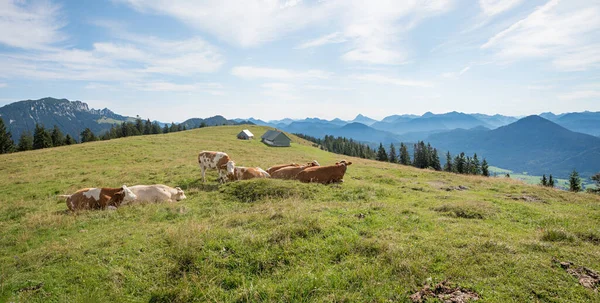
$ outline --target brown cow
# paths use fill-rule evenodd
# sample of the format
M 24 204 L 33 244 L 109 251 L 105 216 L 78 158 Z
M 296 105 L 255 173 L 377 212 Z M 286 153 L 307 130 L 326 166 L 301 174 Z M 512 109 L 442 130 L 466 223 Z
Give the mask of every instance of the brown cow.
M 227 171 L 227 165 L 231 160 L 229 156 L 225 152 L 205 151 L 201 151 L 198 156 L 198 161 L 201 169 L 203 182 L 205 182 L 205 173 L 207 169 L 217 169 L 219 174 L 219 182 L 225 182 L 228 174 L 233 173 L 233 171 Z
M 118 207 L 123 204 L 134 201 L 137 197 L 125 184 L 121 188 L 88 188 L 82 189 L 71 195 L 60 195 L 60 197 L 66 197 L 66 203 L 69 209 L 72 211 L 87 209 L 107 209 L 105 208 L 113 209 Z
M 296 176 L 302 171 L 307 168 L 320 166 L 319 165 L 319 164 L 315 159 L 315 161 L 305 164 L 307 165 L 297 166 L 290 166 L 281 168 L 272 173 L 271 176 L 272 178 L 281 179 L 291 180 L 292 179 L 296 179 Z
M 305 169 L 298 173 L 296 178 L 302 182 L 316 182 L 324 184 L 332 183 L 337 182 L 343 182 L 343 178 L 347 168 L 347 167 L 353 163 L 343 160 L 338 163 L 332 166 L 328 166 L 310 167 Z
M 278 165 L 270 167 L 267 169 L 267 173 L 271 174 L 271 175 L 276 171 L 282 168 L 291 167 L 299 167 L 300 165 L 296 163 L 292 163 L 290 164 L 286 164 Z M 319 163 L 315 160 L 314 160 L 310 163 L 306 164 L 309 165 L 312 163 L 312 167 L 313 166 L 319 166 Z
M 231 160 L 228 164 L 228 171 L 232 170 L 235 172 L 232 174 L 228 174 L 227 177 L 228 181 L 245 180 L 256 178 L 271 178 L 270 174 L 258 167 L 246 167 L 236 166 Z M 230 166 L 233 167 L 234 168 L 230 168 Z

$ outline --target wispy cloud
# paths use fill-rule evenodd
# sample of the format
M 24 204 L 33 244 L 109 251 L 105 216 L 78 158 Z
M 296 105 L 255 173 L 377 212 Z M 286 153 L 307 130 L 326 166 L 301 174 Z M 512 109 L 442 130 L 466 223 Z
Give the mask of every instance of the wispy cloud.
M 201 83 L 181 84 L 164 81 L 154 81 L 150 82 L 126 83 L 126 87 L 129 87 L 138 90 L 142 91 L 161 92 L 201 92 L 208 93 L 214 95 L 224 95 L 223 85 L 219 83 Z
M 304 49 L 317 47 L 328 44 L 342 43 L 347 41 L 347 37 L 346 39 L 343 34 L 339 32 L 334 32 L 334 33 L 326 35 L 310 41 L 305 42 L 297 46 L 296 49 Z
M 248 79 L 256 79 L 260 78 L 285 80 L 300 79 L 326 79 L 330 77 L 332 73 L 319 70 L 295 71 L 286 69 L 270 68 L 247 66 L 238 66 L 231 69 L 231 74 L 238 77 Z
M 447 78 L 458 78 L 469 70 L 470 70 L 471 66 L 470 64 L 459 71 L 457 72 L 447 72 L 442 74 L 442 77 Z
M 490 50 L 501 60 L 516 60 L 526 58 L 542 58 L 549 59 L 557 69 L 570 71 L 597 68 L 600 64 L 600 55 L 597 50 L 600 46 L 600 43 L 596 43 L 600 37 L 600 3 L 592 1 L 585 1 L 577 0 L 560 2 L 556 0 L 551 0 L 544 5 L 536 8 L 534 12 L 493 36 L 485 43 L 481 45 L 481 49 Z
M 558 98 L 562 100 L 576 100 L 583 99 L 600 98 L 600 90 L 577 90 L 579 91 L 574 91 L 567 93 L 559 95 Z
M 403 79 L 377 74 L 364 74 L 360 75 L 354 75 L 350 76 L 351 79 L 382 84 L 401 86 L 416 87 L 431 87 L 434 85 L 428 82 Z
M 0 83 L 0 88 L 3 88 L 8 86 L 7 83 Z
M 61 16 L 61 7 L 48 1 L 34 1 L 30 2 L 13 0 L 0 1 L 0 44 L 23 49 L 46 49 L 51 47 L 57 43 L 63 41 L 68 37 L 60 30 L 67 24 Z

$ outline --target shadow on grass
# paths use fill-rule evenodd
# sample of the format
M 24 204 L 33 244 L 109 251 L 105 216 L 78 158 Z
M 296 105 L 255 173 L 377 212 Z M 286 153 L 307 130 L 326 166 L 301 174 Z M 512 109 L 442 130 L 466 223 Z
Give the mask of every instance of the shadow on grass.
M 186 180 L 186 182 L 184 182 L 178 185 L 182 190 L 186 191 L 192 189 L 196 189 L 200 191 L 209 192 L 217 191 L 219 188 L 219 183 L 215 181 L 207 180 L 207 182 L 203 183 L 201 178 L 193 180 Z

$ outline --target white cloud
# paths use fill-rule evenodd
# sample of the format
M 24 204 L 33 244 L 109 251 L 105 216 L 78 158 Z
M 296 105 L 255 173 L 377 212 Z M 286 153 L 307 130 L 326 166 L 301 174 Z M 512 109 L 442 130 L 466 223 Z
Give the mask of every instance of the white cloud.
M 295 86 L 288 83 L 274 82 L 265 83 L 260 86 L 265 89 L 262 92 L 264 95 L 272 97 L 277 100 L 284 101 L 299 100 L 300 98 L 299 94 L 295 90 Z
M 320 70 L 295 71 L 284 69 L 268 68 L 248 66 L 237 66 L 232 69 L 231 74 L 238 77 L 248 79 L 256 79 L 260 78 L 273 79 L 287 80 L 296 79 L 327 79 L 333 74 L 331 73 Z
M 470 65 L 469 65 L 465 67 L 458 72 L 447 72 L 442 74 L 442 77 L 447 78 L 457 78 L 467 72 L 471 67 Z
M 302 49 L 318 47 L 324 45 L 329 44 L 342 43 L 347 41 L 347 40 L 343 35 L 342 33 L 338 32 L 334 32 L 334 33 L 326 35 L 310 41 L 301 44 L 296 47 L 298 49 Z
M 493 16 L 502 13 L 511 9 L 517 6 L 523 2 L 523 0 L 479 0 L 479 4 L 483 13 L 488 16 Z
M 67 37 L 60 30 L 67 24 L 61 18 L 61 7 L 56 5 L 48 1 L 37 1 L 29 2 L 14 0 L 4 0 L 0 2 L 0 44 L 4 44 L 13 47 L 25 49 L 46 49 L 59 42 L 64 41 Z
M 372 64 L 400 64 L 405 62 L 409 52 L 402 47 L 405 34 L 423 19 L 449 10 L 452 0 L 407 1 L 383 0 L 378 1 L 344 0 L 317 1 L 313 2 L 274 0 L 267 1 L 257 0 L 244 1 L 242 6 L 226 1 L 217 0 L 197 1 L 175 0 L 116 0 L 127 4 L 140 12 L 168 15 L 205 32 L 209 33 L 232 44 L 244 47 L 253 47 L 274 40 L 301 29 L 312 27 L 328 26 L 337 29 L 333 33 L 299 45 L 298 48 L 312 48 L 331 43 L 349 42 L 352 46 L 341 56 L 345 60 L 362 62 Z
M 528 88 L 526 89 L 533 90 L 549 90 L 555 87 L 552 85 L 530 85 L 526 87 Z
M 127 87 L 142 91 L 161 92 L 201 92 L 208 93 L 214 95 L 224 95 L 223 88 L 222 84 L 216 83 L 201 83 L 181 84 L 164 81 L 154 81 L 150 82 L 127 83 L 125 84 Z
M 0 83 L 0 88 L 3 88 L 9 86 L 5 83 Z
M 572 91 L 572 92 L 559 95 L 558 98 L 562 100 L 576 100 L 585 99 L 600 98 L 600 90 L 580 90 L 576 91 Z
M 488 49 L 494 52 L 499 59 L 510 61 L 525 58 L 541 58 L 550 60 L 555 67 L 560 70 L 583 70 L 597 67 L 600 63 L 600 56 L 597 50 L 600 43 L 596 42 L 600 39 L 600 3 L 580 0 L 566 1 L 551 0 L 544 5 L 537 8 L 531 14 L 490 38 L 487 42 L 481 45 L 481 49 Z
M 423 81 L 418 81 L 403 79 L 377 74 L 364 74 L 360 75 L 353 75 L 349 77 L 353 79 L 381 84 L 395 85 L 398 86 L 421 87 L 432 87 L 433 84 Z

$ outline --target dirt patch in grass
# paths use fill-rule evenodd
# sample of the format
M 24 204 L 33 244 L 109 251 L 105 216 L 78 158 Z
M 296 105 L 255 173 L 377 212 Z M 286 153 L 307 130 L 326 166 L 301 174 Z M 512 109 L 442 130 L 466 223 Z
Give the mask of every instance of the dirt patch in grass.
M 457 186 L 451 186 L 442 188 L 443 190 L 448 191 L 464 191 L 469 190 L 469 188 L 465 186 L 461 185 Z
M 544 201 L 541 199 L 537 197 L 529 195 L 507 195 L 507 197 L 513 200 L 517 201 L 534 202 L 538 202 L 548 204 L 548 202 Z
M 583 287 L 594 290 L 596 293 L 600 284 L 600 275 L 595 271 L 586 267 L 580 267 L 576 266 L 571 262 L 567 261 L 565 262 L 561 262 L 555 259 L 553 261 L 560 264 L 561 268 L 565 269 L 570 275 L 576 278 Z
M 478 202 L 460 202 L 462 203 L 449 204 L 445 204 L 438 207 L 433 208 L 434 211 L 440 212 L 448 216 L 469 219 L 484 219 L 490 217 L 494 213 L 494 209 L 488 205 L 484 203 Z
M 475 292 L 464 288 L 458 287 L 452 287 L 446 280 L 432 287 L 429 284 L 424 286 L 421 290 L 411 295 L 410 298 L 413 302 L 419 302 L 419 303 L 437 299 L 442 302 L 449 303 L 461 303 L 480 300 L 480 296 Z
M 587 232 L 579 232 L 577 233 L 577 237 L 583 241 L 591 243 L 595 245 L 600 245 L 600 235 L 598 232 L 594 231 L 589 231 Z
M 573 242 L 575 239 L 575 237 L 569 233 L 565 231 L 561 230 L 556 230 L 552 229 L 552 230 L 545 230 L 541 238 L 542 241 L 555 242 Z

